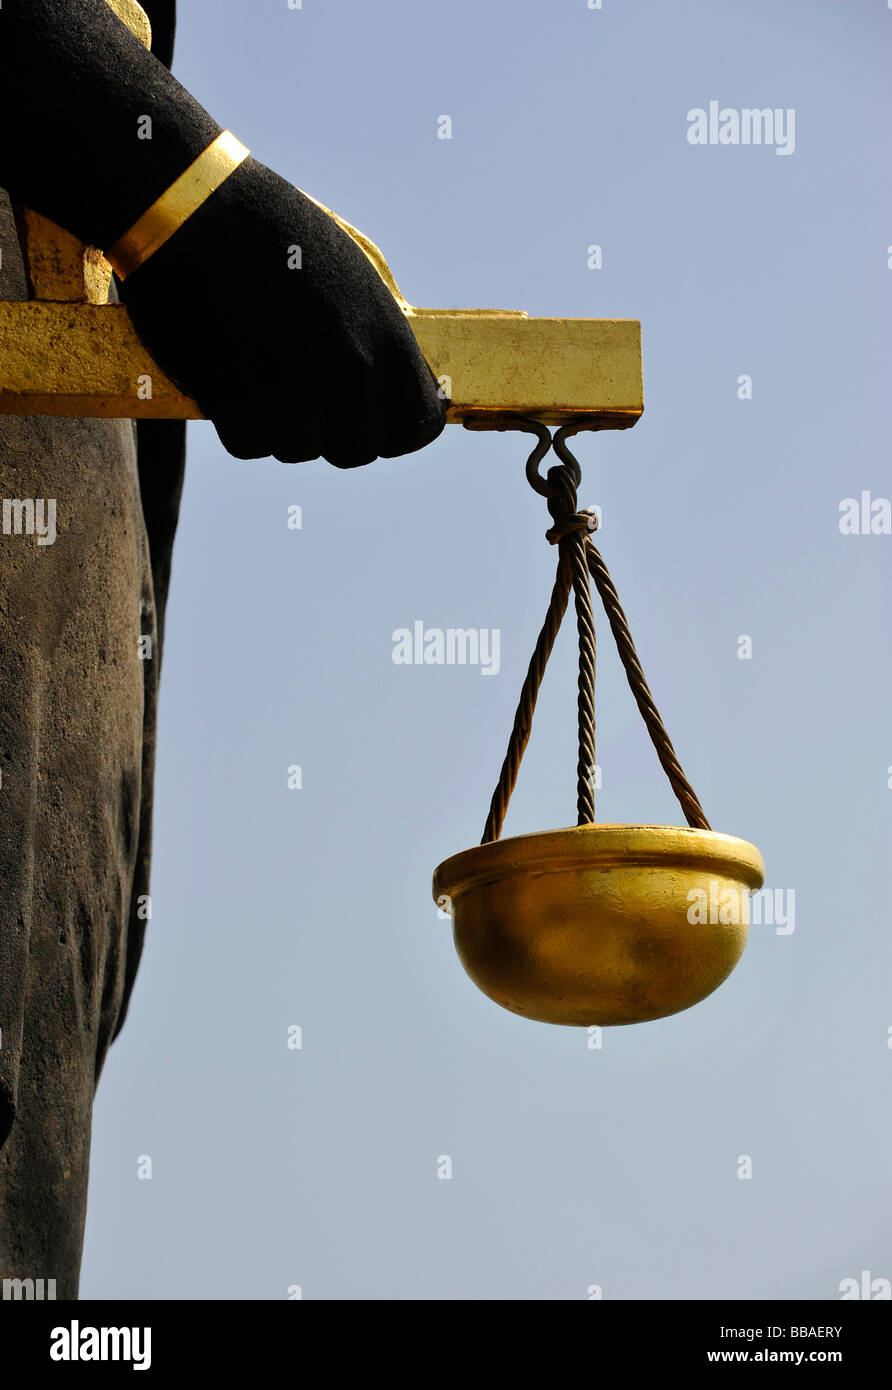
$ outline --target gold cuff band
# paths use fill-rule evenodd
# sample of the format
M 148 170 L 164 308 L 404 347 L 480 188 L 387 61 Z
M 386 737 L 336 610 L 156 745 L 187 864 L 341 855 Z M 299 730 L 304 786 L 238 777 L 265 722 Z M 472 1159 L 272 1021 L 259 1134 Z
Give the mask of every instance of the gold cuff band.
M 251 153 L 230 131 L 224 130 L 212 143 L 104 254 L 122 281 L 155 252 L 187 220 Z

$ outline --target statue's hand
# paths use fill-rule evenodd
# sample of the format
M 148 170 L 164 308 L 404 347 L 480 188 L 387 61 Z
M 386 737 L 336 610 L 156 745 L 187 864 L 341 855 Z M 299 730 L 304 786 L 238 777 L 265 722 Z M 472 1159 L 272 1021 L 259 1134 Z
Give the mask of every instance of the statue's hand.
M 158 363 L 212 420 L 226 449 L 239 458 L 274 456 L 289 463 L 322 457 L 342 468 L 416 451 L 437 437 L 445 424 L 445 405 L 403 313 L 362 251 L 328 214 L 266 167 L 249 158 L 123 285 L 123 294 L 137 333 Z

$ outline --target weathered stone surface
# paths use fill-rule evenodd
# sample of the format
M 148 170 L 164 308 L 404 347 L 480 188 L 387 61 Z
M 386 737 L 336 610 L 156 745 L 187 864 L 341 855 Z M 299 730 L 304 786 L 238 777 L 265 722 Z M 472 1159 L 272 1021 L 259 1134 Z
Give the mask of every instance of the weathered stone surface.
M 55 1279 L 59 1299 L 76 1297 L 85 1210 L 93 1092 L 108 1047 L 122 1020 L 146 925 L 136 915 L 137 897 L 147 891 L 159 636 L 182 473 L 182 427 L 159 422 L 145 437 L 140 470 L 133 422 L 0 417 L 0 521 L 14 526 L 14 509 L 2 510 L 2 499 L 55 501 L 55 540 L 41 545 L 38 534 L 0 534 L 0 1200 L 0 1276 Z M 24 298 L 25 284 L 8 199 L 0 193 L 0 298 Z M 152 639 L 151 660 L 140 656 L 140 637 Z

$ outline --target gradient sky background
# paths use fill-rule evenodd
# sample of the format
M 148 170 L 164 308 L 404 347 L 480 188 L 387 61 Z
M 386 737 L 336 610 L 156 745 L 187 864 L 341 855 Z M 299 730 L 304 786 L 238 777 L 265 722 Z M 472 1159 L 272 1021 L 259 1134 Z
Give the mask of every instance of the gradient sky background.
M 361 228 L 381 246 L 408 299 L 427 305 L 525 308 L 530 314 L 636 317 L 643 321 L 646 413 L 634 431 L 579 438 L 583 504 L 603 507 L 602 551 L 616 581 L 657 703 L 713 825 L 761 846 L 770 887 L 795 891 L 795 933 L 757 927 L 732 979 L 699 1007 L 661 1022 L 605 1032 L 602 1051 L 588 1049 L 586 1031 L 529 1023 L 494 1006 L 465 977 L 429 893 L 434 865 L 478 840 L 554 571 L 545 505 L 523 481 L 526 437 L 472 435 L 453 426 L 425 453 L 355 471 L 229 459 L 209 424 L 190 426 L 190 465 L 175 559 L 162 690 L 152 927 L 128 1022 L 107 1063 L 97 1102 L 82 1297 L 285 1299 L 292 1284 L 312 1299 L 583 1299 L 596 1283 L 606 1298 L 838 1298 L 842 1278 L 892 1277 L 889 1202 L 890 1105 L 890 577 L 892 536 L 841 536 L 841 499 L 890 496 L 888 358 L 892 13 L 883 0 L 607 1 L 595 12 L 582 0 L 303 0 L 182 0 L 175 73 L 261 159 Z M 678 823 L 680 812 L 653 753 L 601 617 L 598 681 L 599 820 Z M 574 822 L 574 642 L 569 626 L 552 657 L 506 834 Z M 391 633 L 419 618 L 429 626 L 501 629 L 501 674 L 484 680 L 476 667 L 394 666 Z M 686 112 L 709 103 L 796 108 L 796 149 L 689 146 Z M 586 268 L 589 244 L 603 246 L 603 270 Z M 753 400 L 737 399 L 739 374 L 753 376 Z M 439 1155 L 453 1157 L 453 1181 L 437 1180 Z M 737 1179 L 738 1155 L 752 1155 L 753 1180 Z M 287 529 L 288 505 L 303 507 L 303 530 Z M 291 763 L 303 767 L 303 790 L 286 789 Z M 440 114 L 454 119 L 453 140 L 436 138 Z M 752 636 L 753 660 L 737 659 L 739 635 Z M 141 1154 L 153 1158 L 152 1181 L 136 1178 Z M 303 1028 L 303 1050 L 286 1047 L 291 1024 Z

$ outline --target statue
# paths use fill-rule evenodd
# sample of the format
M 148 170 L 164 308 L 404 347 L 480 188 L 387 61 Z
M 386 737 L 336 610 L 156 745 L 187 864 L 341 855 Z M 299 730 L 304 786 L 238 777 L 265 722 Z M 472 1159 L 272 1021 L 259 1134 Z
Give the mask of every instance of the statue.
M 122 1027 L 140 956 L 148 909 L 155 718 L 166 599 L 184 465 L 184 422 L 0 416 L 0 961 L 0 1278 L 54 1281 L 57 1299 L 76 1299 L 86 1203 L 92 1101 L 107 1049 Z M 242 161 L 166 240 L 128 272 L 119 288 L 139 336 L 166 373 L 198 403 L 230 453 L 244 460 L 272 455 L 286 463 L 322 457 L 340 468 L 421 449 L 443 430 L 446 409 L 403 313 L 361 250 L 319 206 L 250 156 Z M 142 0 L 153 26 L 152 52 L 146 51 L 104 0 L 4 0 L 0 13 L 0 210 L 0 300 L 29 298 L 14 209 L 27 204 L 93 246 L 110 248 L 220 135 L 220 128 L 170 73 L 174 27 L 174 0 Z

